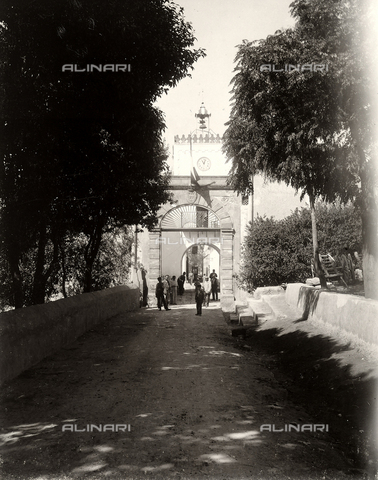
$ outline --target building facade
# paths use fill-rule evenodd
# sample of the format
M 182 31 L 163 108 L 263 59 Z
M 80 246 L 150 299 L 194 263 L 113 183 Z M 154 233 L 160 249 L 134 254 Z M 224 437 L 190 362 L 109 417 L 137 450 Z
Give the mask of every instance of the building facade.
M 240 293 L 236 285 L 235 276 L 239 272 L 242 245 L 247 225 L 256 215 L 266 215 L 281 218 L 289 214 L 299 203 L 292 190 L 285 186 L 277 184 L 266 184 L 260 176 L 254 179 L 254 195 L 246 198 L 237 195 L 227 183 L 231 165 L 227 163 L 222 151 L 222 138 L 208 128 L 209 115 L 203 104 L 196 116 L 199 120 L 199 128 L 186 135 L 176 136 L 174 140 L 171 185 L 172 201 L 162 206 L 158 214 L 159 223 L 155 229 L 140 235 L 138 253 L 139 259 L 147 271 L 148 284 L 151 303 L 158 277 L 163 275 L 178 276 L 183 272 L 194 277 L 207 275 L 215 269 L 220 283 L 220 295 L 222 308 L 226 311 L 232 311 Z

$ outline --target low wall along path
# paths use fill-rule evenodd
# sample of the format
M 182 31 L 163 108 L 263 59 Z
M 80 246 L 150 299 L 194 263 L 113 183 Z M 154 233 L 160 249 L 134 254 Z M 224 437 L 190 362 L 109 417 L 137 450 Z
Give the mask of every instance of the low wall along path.
M 139 309 L 139 289 L 134 285 L 116 287 L 97 292 L 83 294 L 52 302 L 11 311 L 0 314 L 0 383 L 14 378 L 22 372 L 54 352 L 71 343 L 88 330 L 95 325 L 123 312 Z

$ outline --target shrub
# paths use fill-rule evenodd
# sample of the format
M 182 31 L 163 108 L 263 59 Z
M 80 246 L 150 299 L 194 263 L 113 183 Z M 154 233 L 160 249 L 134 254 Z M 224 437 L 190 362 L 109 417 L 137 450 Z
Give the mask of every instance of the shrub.
M 249 291 L 258 287 L 279 285 L 283 283 L 302 282 L 311 276 L 312 240 L 312 233 L 310 212 L 308 208 L 297 209 L 289 216 L 281 220 L 276 220 L 272 217 L 257 217 L 247 228 L 247 234 L 242 249 L 242 264 L 237 279 L 240 287 Z M 318 203 L 316 207 L 319 248 L 320 253 L 329 253 L 335 255 L 346 246 L 354 251 L 361 252 L 362 247 L 361 228 L 361 221 L 353 206 L 349 205 L 331 204 Z

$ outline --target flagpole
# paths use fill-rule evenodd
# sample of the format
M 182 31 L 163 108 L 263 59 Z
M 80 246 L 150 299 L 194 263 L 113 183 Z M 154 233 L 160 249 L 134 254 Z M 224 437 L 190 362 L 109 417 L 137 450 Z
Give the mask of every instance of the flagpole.
M 190 152 L 190 159 L 191 163 L 190 170 L 189 179 L 189 183 L 190 187 L 192 186 L 192 182 L 191 177 L 193 170 L 193 163 L 192 146 L 192 136 L 190 132 L 189 134 Z

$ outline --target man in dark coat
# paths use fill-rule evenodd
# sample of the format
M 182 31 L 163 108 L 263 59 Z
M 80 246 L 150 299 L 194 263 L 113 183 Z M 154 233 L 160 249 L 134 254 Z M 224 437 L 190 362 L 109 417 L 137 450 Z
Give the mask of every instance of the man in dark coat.
M 142 269 L 142 273 L 143 289 L 143 306 L 148 306 L 148 287 L 146 277 L 147 270 Z
M 164 294 L 164 285 L 163 285 L 161 277 L 158 277 L 158 282 L 156 285 L 156 289 L 155 293 L 157 300 L 158 305 L 157 305 L 159 310 L 161 310 L 161 306 L 163 305 L 165 309 L 166 310 L 170 310 L 167 305 Z
M 178 293 L 179 295 L 183 295 L 184 291 L 184 285 L 186 277 L 185 276 L 185 272 L 183 272 L 183 273 L 178 279 Z
M 196 303 L 197 311 L 196 315 L 201 316 L 202 314 L 202 306 L 204 298 L 204 291 L 200 282 L 198 282 L 195 287 L 195 299 Z
M 212 270 L 214 271 L 210 274 L 211 288 L 212 296 L 212 300 L 214 300 L 218 301 L 218 282 L 217 275 L 215 271 L 215 269 Z

